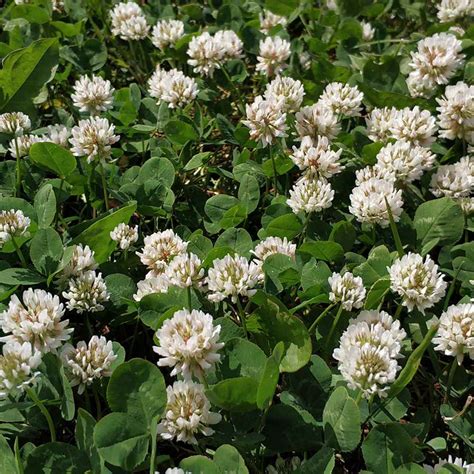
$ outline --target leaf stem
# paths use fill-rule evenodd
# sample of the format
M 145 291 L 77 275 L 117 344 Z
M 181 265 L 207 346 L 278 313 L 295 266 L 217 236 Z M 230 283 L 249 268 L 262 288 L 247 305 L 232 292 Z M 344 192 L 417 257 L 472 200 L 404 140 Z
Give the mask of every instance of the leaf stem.
M 26 391 L 30 398 L 39 409 L 45 418 L 47 422 L 49 429 L 52 443 L 56 441 L 56 433 L 53 421 L 49 412 L 37 395 L 34 389 L 28 387 Z
M 151 429 L 151 447 L 150 464 L 149 473 L 151 474 L 155 474 L 156 455 L 157 445 L 157 429 L 158 417 L 154 417 L 151 423 L 150 431 Z

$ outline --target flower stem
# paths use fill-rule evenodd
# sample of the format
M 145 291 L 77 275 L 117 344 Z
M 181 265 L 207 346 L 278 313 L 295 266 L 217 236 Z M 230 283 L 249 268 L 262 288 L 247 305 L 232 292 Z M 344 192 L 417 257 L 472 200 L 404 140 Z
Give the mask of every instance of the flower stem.
M 403 247 L 398 231 L 395 221 L 394 222 L 392 211 L 390 207 L 386 198 L 385 196 L 385 201 L 387 212 L 388 213 L 390 226 L 399 258 L 402 258 L 404 255 Z
M 398 319 L 400 315 L 403 308 L 403 305 L 400 303 L 397 307 L 396 311 L 393 317 L 394 320 Z
M 238 310 L 239 318 L 241 322 L 243 331 L 244 331 L 246 337 L 248 340 L 248 333 L 246 325 L 245 315 L 239 298 L 237 296 L 237 306 Z
M 355 401 L 356 405 L 359 405 L 361 401 L 363 392 L 364 391 L 360 390 L 359 391 L 356 397 Z
M 452 385 L 456 371 L 458 364 L 457 359 L 455 356 L 454 359 L 451 365 L 449 372 L 445 395 L 444 399 L 444 403 L 448 403 L 447 402 L 449 398 Z
M 308 332 L 310 335 L 314 332 L 316 328 L 319 323 L 328 312 L 335 306 L 335 302 L 327 307 L 325 309 L 316 319 L 312 324 L 308 330 Z M 311 300 L 309 300 L 309 302 L 304 302 L 309 304 Z M 303 305 L 298 305 L 301 306 Z M 299 307 L 295 308 L 296 309 Z M 293 315 L 293 310 L 292 313 Z
M 341 316 L 343 308 L 341 303 L 339 307 L 336 315 L 330 330 L 327 340 L 326 351 L 330 347 L 333 336 Z
M 238 109 L 239 107 L 241 113 L 244 114 L 245 112 L 245 106 L 239 91 L 237 87 L 236 87 L 229 74 L 225 68 L 222 64 L 221 69 L 230 85 L 237 97 L 238 101 Z
M 269 153 L 272 164 L 273 172 L 273 179 L 274 183 L 275 195 L 278 195 L 278 188 L 277 183 L 278 185 L 277 178 L 277 173 L 275 160 L 273 150 L 272 145 L 269 145 Z
M 16 241 L 15 237 L 12 236 L 12 242 L 23 267 L 27 268 L 27 263 L 22 251 L 21 250 Z
M 192 289 L 191 286 L 188 286 L 187 289 L 187 300 L 188 308 L 191 313 L 192 310 L 192 292 L 191 294 Z
M 27 388 L 27 393 L 30 398 L 39 409 L 45 418 L 47 422 L 49 429 L 52 443 L 56 441 L 56 433 L 53 421 L 49 412 L 42 402 L 41 402 L 33 388 Z
M 104 197 L 104 201 L 106 209 L 107 212 L 109 209 L 108 193 L 107 188 L 107 183 L 105 178 L 105 174 L 103 164 L 101 161 L 100 166 L 100 172 L 102 183 Z
M 19 197 L 21 193 L 21 169 L 20 156 L 18 142 L 17 137 L 15 134 L 14 140 L 16 156 L 16 196 Z

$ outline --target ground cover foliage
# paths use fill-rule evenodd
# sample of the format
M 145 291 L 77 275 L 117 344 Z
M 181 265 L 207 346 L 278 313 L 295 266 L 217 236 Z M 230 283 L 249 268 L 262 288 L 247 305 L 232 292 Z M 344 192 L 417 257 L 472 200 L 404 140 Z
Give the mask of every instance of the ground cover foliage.
M 473 5 L 470 0 L 416 1 L 343 0 L 316 2 L 289 0 L 174 2 L 155 0 L 132 3 L 86 0 L 8 0 L 0 12 L 0 347 L 0 470 L 1 474 L 166 472 L 171 473 L 442 473 L 473 472 L 472 360 L 474 356 L 474 277 L 473 210 L 474 166 Z

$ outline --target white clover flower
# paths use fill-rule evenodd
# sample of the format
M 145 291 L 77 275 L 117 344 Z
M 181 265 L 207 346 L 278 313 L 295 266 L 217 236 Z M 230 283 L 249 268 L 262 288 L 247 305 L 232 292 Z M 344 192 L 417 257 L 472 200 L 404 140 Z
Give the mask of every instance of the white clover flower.
M 4 210 L 0 211 L 0 247 L 2 246 L 13 237 L 25 237 L 29 235 L 28 230 L 31 223 L 30 218 L 25 216 L 21 210 L 12 209 L 8 211 Z
M 278 100 L 272 99 L 265 99 L 261 96 L 257 96 L 252 104 L 246 106 L 246 119 L 241 122 L 250 129 L 250 138 L 256 141 L 261 140 L 263 146 L 271 145 L 277 137 L 286 137 L 286 113 L 283 112 L 284 103 L 283 99 Z
M 194 100 L 199 92 L 196 81 L 192 78 L 185 76 L 182 72 L 175 69 L 168 71 L 164 71 L 158 66 L 148 82 L 148 89 L 151 97 L 156 98 L 158 105 L 161 101 L 168 103 L 169 108 L 183 107 Z
M 352 190 L 350 197 L 350 204 L 349 211 L 356 217 L 359 222 L 366 222 L 374 224 L 378 224 L 382 227 L 387 227 L 389 223 L 389 216 L 387 208 L 387 204 L 391 211 L 394 221 L 398 222 L 403 209 L 402 191 L 395 189 L 393 181 L 373 177 L 362 182 Z
M 419 146 L 430 147 L 435 140 L 434 136 L 437 129 L 436 121 L 429 111 L 425 110 L 421 110 L 417 105 L 413 109 L 405 108 L 399 111 L 395 115 L 391 125 L 391 130 L 392 136 L 398 140 L 403 140 Z
M 64 314 L 64 307 L 59 298 L 43 290 L 29 288 L 22 294 L 23 304 L 16 295 L 12 295 L 7 309 L 0 313 L 0 325 L 6 336 L 0 338 L 2 342 L 10 343 L 15 342 L 29 342 L 36 351 L 47 352 L 54 351 L 70 338 L 73 329 L 68 327 L 69 320 L 61 320 Z
M 187 54 L 189 57 L 188 64 L 192 66 L 195 73 L 210 77 L 212 77 L 215 69 L 219 69 L 224 56 L 224 50 L 207 31 L 203 33 L 192 38 L 188 46 Z
M 289 57 L 291 52 L 290 47 L 290 42 L 279 37 L 267 37 L 259 42 L 259 52 L 257 59 L 256 71 L 266 75 L 269 77 L 281 73 L 286 66 L 287 66 L 286 61 Z
M 270 236 L 261 241 L 259 244 L 257 244 L 252 253 L 258 260 L 262 262 L 266 260 L 270 256 L 276 254 L 280 254 L 285 255 L 289 257 L 294 260 L 296 252 L 296 244 L 294 244 L 285 237 L 283 238 Z
M 474 463 L 469 464 L 461 458 L 457 457 L 454 457 L 450 454 L 447 459 L 441 459 L 437 464 L 432 467 L 425 464 L 423 464 L 423 467 L 428 474 L 437 474 L 441 472 L 451 472 L 451 469 L 445 468 L 443 467 L 447 464 L 451 464 L 461 468 L 461 472 L 465 474 L 474 474 Z
M 363 183 L 373 178 L 389 181 L 394 183 L 396 180 L 393 170 L 389 169 L 386 167 L 367 166 L 361 169 L 355 171 L 355 177 L 356 175 L 355 185 L 359 186 Z
M 392 136 L 391 130 L 395 120 L 399 111 L 393 107 L 389 108 L 385 107 L 383 108 L 375 108 L 370 112 L 366 118 L 367 130 L 367 134 L 370 139 L 375 142 L 379 142 L 386 143 Z
M 189 474 L 189 471 L 184 471 L 183 469 L 174 467 L 175 468 L 167 468 L 167 471 L 166 469 L 165 474 Z M 155 472 L 155 474 L 160 474 L 157 472 Z
M 435 99 L 440 106 L 436 108 L 439 113 L 438 118 L 438 125 L 440 129 L 439 136 L 445 138 L 452 140 L 458 138 L 466 140 L 469 144 L 474 144 L 474 86 L 470 86 L 463 82 L 459 82 L 455 85 L 446 87 L 443 97 Z
M 82 394 L 87 386 L 92 384 L 94 380 L 111 376 L 111 364 L 117 359 L 117 355 L 113 351 L 112 341 L 107 341 L 105 337 L 93 335 L 89 342 L 81 341 L 75 347 L 70 344 L 66 344 L 62 349 L 60 355 L 64 365 L 66 373 L 70 381 L 72 386 L 79 386 L 78 393 Z
M 335 115 L 340 115 L 348 117 L 354 117 L 360 115 L 362 101 L 364 96 L 357 86 L 351 86 L 338 82 L 332 82 L 327 85 L 322 94 L 319 100 L 327 107 L 333 111 Z
M 324 136 L 331 140 L 339 134 L 340 130 L 340 125 L 337 117 L 330 108 L 320 101 L 310 106 L 305 106 L 295 115 L 296 121 L 296 129 L 300 137 L 309 136 L 315 140 L 319 136 Z
M 423 315 L 426 309 L 430 308 L 444 297 L 446 290 L 447 284 L 444 280 L 444 275 L 438 271 L 438 265 L 427 255 L 424 261 L 421 255 L 409 252 L 401 258 L 397 258 L 390 268 L 388 268 L 390 279 L 390 288 L 402 298 L 402 303 L 410 312 L 416 307 Z
M 394 143 L 389 143 L 380 150 L 376 157 L 377 161 L 374 169 L 382 175 L 386 173 L 392 174 L 397 181 L 401 183 L 410 183 L 421 178 L 425 170 L 431 169 L 437 157 L 427 148 L 413 145 L 404 141 L 398 141 Z
M 401 329 L 399 321 L 394 321 L 386 312 L 370 311 L 364 311 L 355 319 L 351 320 L 348 327 L 341 337 L 340 346 L 334 350 L 333 356 L 338 362 L 338 368 L 350 388 L 362 390 L 363 397 L 368 398 L 375 394 L 385 397 L 391 383 L 395 380 L 399 367 L 397 360 L 400 356 L 401 341 L 406 337 L 405 331 Z
M 344 274 L 334 273 L 327 279 L 331 289 L 329 296 L 330 301 L 336 303 L 341 303 L 342 307 L 347 311 L 351 311 L 353 307 L 357 309 L 363 306 L 366 295 L 366 290 L 363 284 L 361 277 L 355 277 L 351 272 L 345 272 Z
M 115 130 L 115 126 L 109 122 L 106 118 L 92 117 L 85 120 L 80 120 L 78 125 L 72 128 L 72 138 L 69 140 L 72 146 L 71 151 L 75 156 L 87 156 L 88 163 L 95 161 L 104 161 L 111 157 L 111 146 L 119 141 L 120 137 L 114 134 Z
M 110 14 L 112 26 L 112 34 L 119 37 L 124 40 L 139 40 L 145 38 L 149 32 L 149 28 L 142 10 L 138 4 L 131 2 L 123 2 L 116 4 Z
M 334 192 L 329 182 L 325 178 L 308 175 L 300 178 L 295 184 L 289 192 L 290 198 L 286 201 L 293 211 L 295 213 L 303 212 L 308 214 L 315 212 L 320 212 L 324 209 L 331 207 L 334 196 Z
M 156 334 L 160 345 L 152 348 L 160 357 L 157 365 L 161 367 L 172 367 L 171 376 L 182 374 L 185 380 L 191 380 L 193 376 L 201 380 L 206 372 L 213 370 L 220 357 L 218 351 L 225 345 L 219 341 L 220 325 L 214 326 L 212 315 L 196 310 L 189 311 L 185 309 L 174 313 L 173 317 L 166 320 Z
M 232 59 L 237 59 L 242 57 L 243 43 L 235 32 L 231 30 L 219 30 L 214 34 L 213 41 L 222 49 L 223 59 L 224 61 Z
M 35 379 L 39 376 L 39 372 L 35 371 L 41 363 L 42 354 L 41 351 L 34 351 L 32 345 L 28 342 L 18 343 L 20 342 L 12 342 L 3 346 L 2 351 L 2 355 L 0 355 L 0 400 L 4 400 L 11 396 L 15 396 L 22 393 L 27 388 L 35 383 Z
M 449 356 L 456 357 L 459 365 L 462 364 L 465 354 L 467 354 L 471 360 L 474 360 L 474 303 L 450 305 L 447 310 L 443 312 L 440 318 L 438 330 L 436 335 L 433 339 L 433 344 L 435 344 L 435 350 L 440 351 Z
M 53 125 L 48 125 L 48 132 L 42 136 L 43 140 L 47 142 L 51 142 L 56 144 L 65 148 L 69 148 L 69 138 L 71 133 L 67 127 L 61 124 L 57 124 Z
M 144 297 L 151 294 L 160 293 L 165 293 L 168 291 L 170 284 L 168 279 L 166 275 L 162 273 L 163 274 L 156 275 L 150 272 L 145 279 L 138 282 L 137 285 L 137 292 L 133 296 L 134 300 L 139 302 Z
M 188 243 L 184 241 L 176 234 L 171 230 L 169 229 L 164 231 L 154 233 L 144 238 L 144 246 L 141 252 L 137 252 L 137 254 L 140 258 L 141 262 L 157 275 L 164 272 L 173 258 L 181 254 L 186 253 Z
M 435 6 L 438 10 L 437 15 L 441 23 L 445 23 L 457 20 L 457 19 L 474 14 L 474 4 L 472 0 L 442 0 Z
M 365 344 L 387 348 L 390 358 L 400 358 L 401 342 L 406 338 L 406 332 L 401 328 L 400 321 L 394 319 L 389 314 L 384 311 L 370 310 L 364 310 L 355 318 L 350 320 L 349 325 L 340 340 L 340 348 L 349 349 L 354 346 L 360 348 Z
M 23 135 L 24 131 L 29 131 L 31 128 L 31 122 L 29 116 L 21 112 L 9 112 L 0 115 L 0 133 L 19 135 Z
M 214 260 L 211 267 L 208 271 L 207 283 L 209 292 L 208 299 L 213 302 L 219 302 L 229 297 L 233 303 L 236 303 L 239 296 L 250 297 L 256 293 L 255 287 L 261 279 L 261 270 L 259 265 L 254 262 L 249 262 L 245 257 L 236 255 L 235 256 L 227 255 L 223 258 Z
M 362 33 L 362 38 L 364 41 L 369 42 L 374 38 L 375 30 L 369 22 L 361 21 Z
M 269 10 L 265 10 L 259 14 L 260 30 L 263 33 L 267 35 L 269 34 L 271 29 L 278 25 L 285 27 L 287 23 L 287 19 L 286 18 L 273 13 Z
M 74 245 L 72 256 L 70 262 L 65 266 L 61 272 L 61 278 L 66 279 L 72 277 L 77 276 L 87 271 L 93 270 L 97 269 L 97 264 L 94 257 L 95 252 L 91 250 L 89 246 L 83 246 L 82 244 Z
M 184 253 L 174 257 L 165 271 L 165 275 L 170 285 L 177 286 L 181 288 L 194 287 L 198 288 L 202 286 L 202 281 L 204 277 L 204 269 L 201 268 L 202 262 L 194 253 Z
M 274 99 L 277 102 L 283 99 L 283 106 L 284 112 L 294 112 L 300 108 L 303 98 L 305 94 L 303 85 L 299 80 L 295 80 L 289 77 L 278 76 L 267 85 L 264 95 L 265 99 L 270 100 Z
M 211 436 L 215 431 L 207 425 L 218 424 L 222 418 L 220 414 L 212 412 L 210 404 L 205 394 L 205 389 L 203 385 L 189 381 L 177 381 L 171 386 L 167 386 L 167 404 L 164 415 L 158 427 L 158 434 L 165 440 L 175 440 L 191 444 L 197 444 L 196 435 L 201 434 L 205 436 Z
M 184 23 L 179 20 L 167 19 L 169 20 L 159 20 L 152 30 L 152 42 L 154 46 L 162 50 L 166 49 L 169 46 L 173 46 L 184 34 Z
M 104 309 L 103 303 L 109 300 L 110 296 L 107 290 L 106 285 L 101 273 L 97 274 L 94 270 L 89 270 L 78 275 L 70 279 L 68 291 L 62 293 L 63 297 L 68 300 L 67 305 L 68 310 L 74 310 L 79 313 L 88 312 L 98 312 Z
M 64 12 L 64 6 L 65 8 L 64 1 L 62 0 L 52 0 L 52 8 L 54 12 Z
M 86 112 L 92 115 L 97 115 L 112 108 L 113 100 L 113 95 L 115 91 L 109 80 L 106 80 L 99 76 L 92 75 L 90 78 L 86 75 L 79 78 L 73 86 L 74 92 L 71 96 L 74 106 L 79 109 L 80 112 Z
M 43 142 L 45 141 L 44 137 L 29 134 L 19 136 L 9 142 L 9 146 L 8 150 L 14 158 L 17 158 L 17 151 L 20 158 L 28 155 L 31 147 L 35 143 Z
M 138 240 L 138 226 L 132 227 L 124 223 L 120 223 L 110 232 L 110 236 L 113 241 L 117 242 L 121 250 L 126 250 L 134 243 Z
M 329 178 L 341 172 L 343 168 L 339 162 L 340 156 L 343 150 L 333 151 L 330 147 L 329 139 L 323 136 L 319 136 L 314 141 L 311 137 L 307 136 L 302 138 L 299 148 L 293 146 L 293 153 L 290 157 L 298 168 L 314 175 L 321 176 L 325 178 Z
M 412 52 L 410 65 L 411 69 L 409 76 L 408 85 L 412 87 L 411 93 L 415 96 L 421 95 L 427 97 L 431 96 L 434 92 L 437 85 L 447 84 L 459 68 L 463 65 L 465 56 L 461 53 L 462 49 L 461 41 L 457 39 L 454 35 L 447 33 L 437 33 L 432 36 L 425 38 L 418 42 L 418 47 L 416 52 Z
M 361 347 L 354 347 L 346 351 L 339 353 L 334 352 L 334 358 L 339 361 L 339 370 L 351 389 L 357 390 L 358 389 L 362 390 L 363 396 L 368 398 L 376 394 L 380 397 L 386 397 L 390 384 L 394 382 L 398 371 L 401 367 L 398 364 L 396 359 L 390 357 L 389 351 L 385 347 L 374 346 L 370 344 L 365 344 Z
M 474 188 L 474 174 L 470 163 L 474 163 L 473 159 L 469 159 L 468 157 L 464 157 L 458 162 L 454 164 L 440 166 L 435 174 L 433 174 L 430 185 L 430 189 L 433 194 L 438 197 L 446 196 L 456 199 L 469 197 Z

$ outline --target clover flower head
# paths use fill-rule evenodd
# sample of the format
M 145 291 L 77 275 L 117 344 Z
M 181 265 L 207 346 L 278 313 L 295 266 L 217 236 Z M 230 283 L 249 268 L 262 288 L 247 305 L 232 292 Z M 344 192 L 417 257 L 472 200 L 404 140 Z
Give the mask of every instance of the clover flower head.
M 62 348 L 60 356 L 62 360 L 67 374 L 72 386 L 78 386 L 78 393 L 82 394 L 87 386 L 92 384 L 94 380 L 110 376 L 112 363 L 117 359 L 117 355 L 114 353 L 112 341 L 107 341 L 105 337 L 93 335 L 89 342 L 83 341 L 78 342 L 77 347 L 67 344 Z
M 218 351 L 225 345 L 219 341 L 220 325 L 214 325 L 212 316 L 201 311 L 194 310 L 190 311 L 184 309 L 174 313 L 173 317 L 166 320 L 156 334 L 160 346 L 154 346 L 153 349 L 160 357 L 157 365 L 172 367 L 171 376 L 182 374 L 185 380 L 191 380 L 193 376 L 201 380 L 205 373 L 213 369 L 220 358 Z
M 424 314 L 426 309 L 430 308 L 439 301 L 445 295 L 447 284 L 444 280 L 444 275 L 438 271 L 438 267 L 428 254 L 424 261 L 421 255 L 409 252 L 401 258 L 397 258 L 393 264 L 388 269 L 390 278 L 391 290 L 399 295 L 402 299 L 402 304 L 412 311 L 415 307 Z
M 221 415 L 211 411 L 210 403 L 205 394 L 205 389 L 203 385 L 189 381 L 177 381 L 171 386 L 167 387 L 167 404 L 164 415 L 158 427 L 158 433 L 162 439 L 169 440 L 175 440 L 190 444 L 197 444 L 196 435 L 201 434 L 205 436 L 213 435 L 214 431 L 209 425 L 218 424 L 221 420 Z

